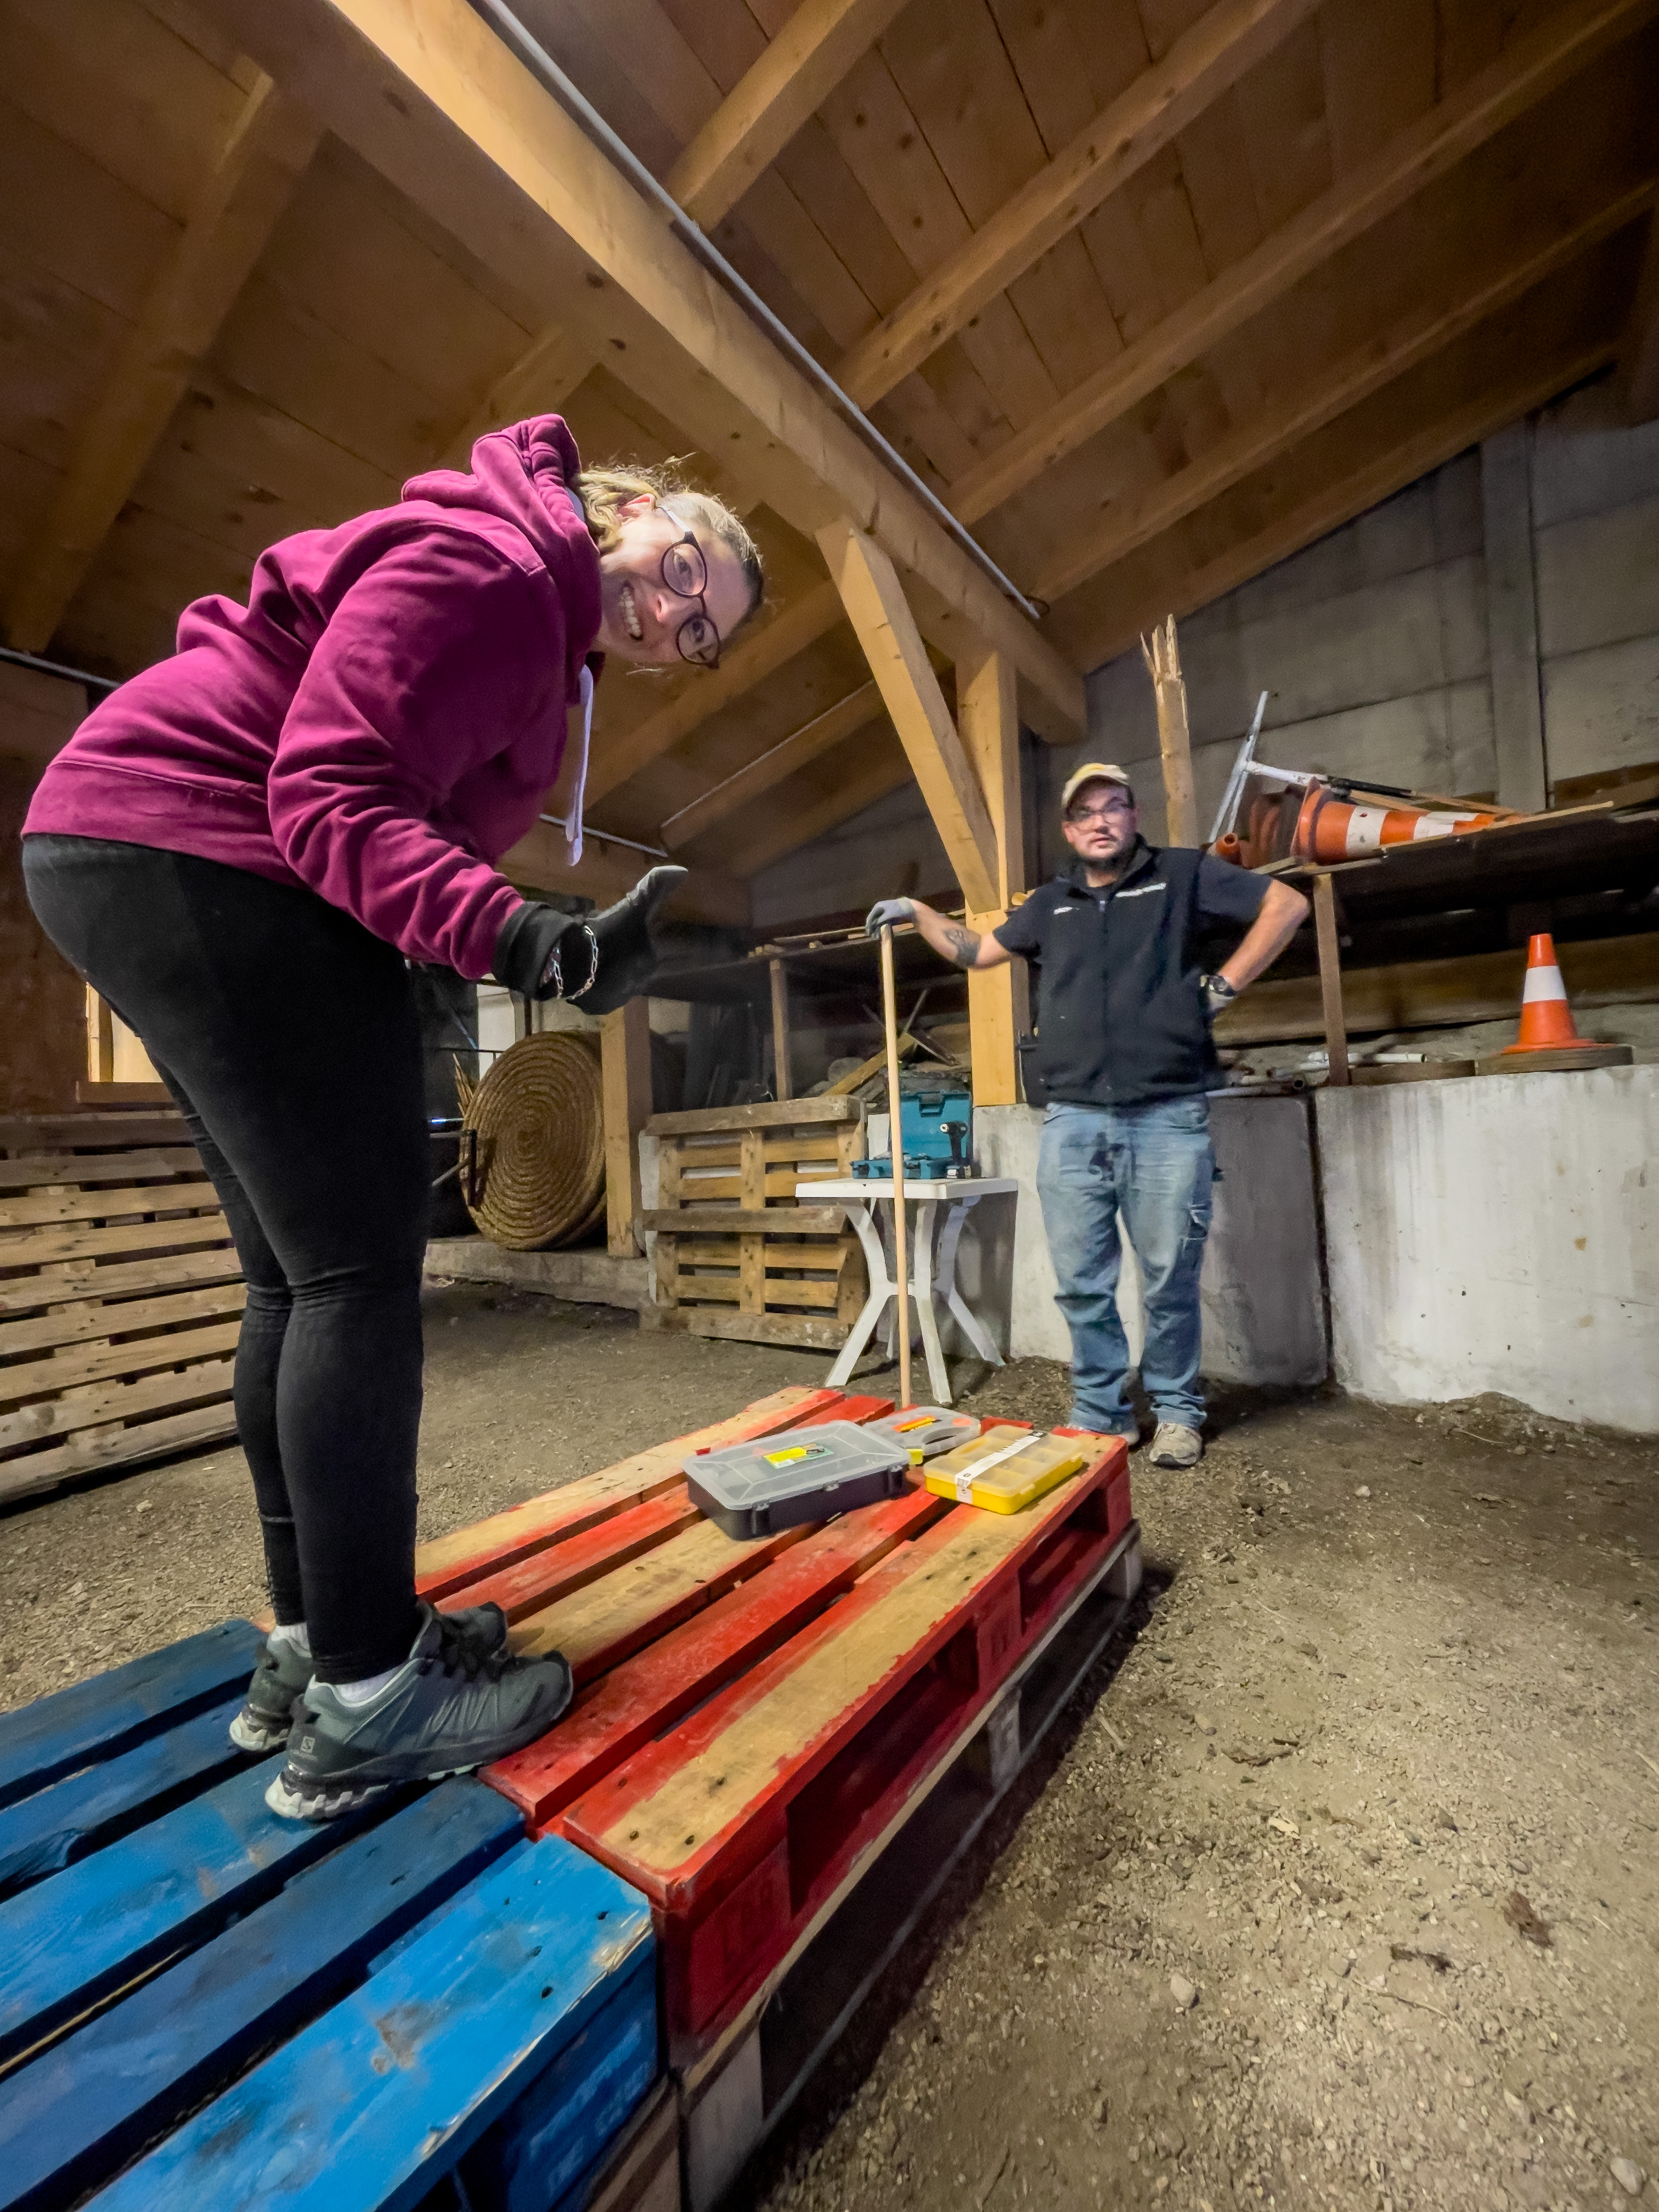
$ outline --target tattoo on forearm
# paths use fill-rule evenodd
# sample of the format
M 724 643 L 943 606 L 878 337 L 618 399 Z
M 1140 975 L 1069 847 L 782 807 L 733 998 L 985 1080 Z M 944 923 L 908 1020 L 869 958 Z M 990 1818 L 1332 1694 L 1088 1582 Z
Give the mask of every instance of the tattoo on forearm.
M 958 966 L 967 969 L 973 966 L 980 950 L 981 938 L 979 934 L 960 925 L 947 924 L 944 933 L 949 946 L 948 957 Z

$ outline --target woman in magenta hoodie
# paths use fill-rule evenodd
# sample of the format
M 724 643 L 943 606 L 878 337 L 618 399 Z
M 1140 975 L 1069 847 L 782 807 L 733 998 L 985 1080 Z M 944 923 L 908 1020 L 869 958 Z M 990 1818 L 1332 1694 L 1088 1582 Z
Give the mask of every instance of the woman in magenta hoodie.
M 185 610 L 174 655 L 126 683 L 89 715 L 45 774 L 24 827 L 24 870 L 35 914 L 59 948 L 139 1036 L 184 1112 L 228 1216 L 249 1291 L 234 1376 L 239 1433 L 252 1473 L 276 1623 L 232 1735 L 248 1751 L 289 1750 L 268 1801 L 290 1817 L 333 1818 L 400 1784 L 500 1757 L 550 1726 L 571 1695 L 565 1662 L 511 1656 L 498 1608 L 441 1616 L 414 1595 L 415 1468 L 422 1389 L 420 1290 L 429 1175 L 420 1036 L 404 961 L 428 962 L 605 1012 L 645 988 L 653 966 L 649 918 L 684 872 L 657 868 L 618 906 L 581 921 L 519 895 L 495 863 L 535 822 L 560 769 L 572 708 L 583 731 L 569 835 L 578 854 L 592 684 L 602 659 L 709 665 L 761 598 L 760 561 L 743 523 L 716 501 L 634 471 L 585 471 L 563 421 L 549 416 L 490 434 L 474 446 L 471 474 L 441 470 L 410 482 L 398 505 L 278 543 L 255 564 L 246 606 L 215 596 Z

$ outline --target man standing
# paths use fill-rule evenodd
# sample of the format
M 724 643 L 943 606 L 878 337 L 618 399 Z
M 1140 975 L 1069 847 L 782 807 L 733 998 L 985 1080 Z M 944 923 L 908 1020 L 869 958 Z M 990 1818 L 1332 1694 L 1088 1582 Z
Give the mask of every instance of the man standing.
M 881 900 L 869 913 L 867 930 L 911 921 L 933 948 L 963 969 L 996 967 L 1018 953 L 1041 963 L 1037 1064 L 1048 1101 L 1037 1173 L 1045 1228 L 1073 1345 L 1073 1425 L 1139 1440 L 1126 1386 L 1130 1355 L 1115 1297 L 1121 1269 L 1120 1212 L 1141 1269 L 1145 1325 L 1140 1376 L 1157 1418 L 1152 1464 L 1188 1469 L 1201 1457 L 1200 1270 L 1211 1217 L 1213 1168 L 1206 1092 L 1218 1079 L 1211 1021 L 1281 952 L 1308 913 L 1308 901 L 1288 886 L 1189 848 L 1151 847 L 1140 838 L 1130 780 L 1117 765 L 1089 762 L 1076 770 L 1062 790 L 1063 834 L 1076 860 L 983 937 L 913 899 Z M 1243 938 L 1214 973 L 1204 973 L 1198 947 L 1206 926 L 1243 926 Z

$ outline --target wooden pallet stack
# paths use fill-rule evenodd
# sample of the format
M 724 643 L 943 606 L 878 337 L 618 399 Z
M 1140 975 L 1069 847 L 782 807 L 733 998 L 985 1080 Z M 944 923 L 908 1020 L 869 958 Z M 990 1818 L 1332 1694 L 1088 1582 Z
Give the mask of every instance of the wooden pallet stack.
M 864 1152 L 862 1109 L 851 1097 L 823 1096 L 785 1102 L 656 1115 L 645 1126 L 659 1144 L 659 1204 L 643 1214 L 644 1228 L 655 1233 L 653 1263 L 659 1299 L 641 1317 L 646 1325 L 712 1336 L 834 1350 L 842 1345 L 868 1294 L 862 1253 L 839 1205 L 797 1202 L 796 1182 L 844 1176 Z
M 99 1111 L 0 1118 L 0 1501 L 80 1475 L 221 1442 L 235 1434 L 230 1397 L 233 1362 L 246 1293 L 227 1223 L 180 1115 L 173 1111 Z

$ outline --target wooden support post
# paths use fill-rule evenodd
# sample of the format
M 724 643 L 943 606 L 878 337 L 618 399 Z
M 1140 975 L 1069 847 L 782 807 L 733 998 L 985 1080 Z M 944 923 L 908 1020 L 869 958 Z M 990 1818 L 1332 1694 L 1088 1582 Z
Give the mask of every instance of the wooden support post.
M 1481 478 L 1492 712 L 1500 805 L 1526 813 L 1542 811 L 1549 799 L 1541 700 L 1530 485 L 1531 428 L 1524 418 L 1486 440 L 1481 446 Z
M 114 1080 L 114 1033 L 112 1012 L 107 1002 L 89 984 L 86 988 L 88 1048 L 87 1078 L 94 1084 Z
M 1194 848 L 1200 843 L 1185 688 L 1180 665 L 1175 619 L 1172 613 L 1161 628 L 1154 628 L 1150 642 L 1142 636 L 1142 653 L 1154 685 L 1166 803 L 1166 844 Z
M 1330 874 L 1322 872 L 1314 877 L 1313 892 L 1322 1009 L 1328 1061 L 1328 1084 L 1334 1087 L 1348 1086 L 1351 1081 L 1343 1006 L 1340 949 L 1334 886 Z
M 793 1097 L 790 1043 L 788 988 L 787 977 L 782 961 L 775 957 L 769 962 L 775 1066 L 775 1097 L 781 1103 Z
M 1024 889 L 1023 803 L 1015 672 L 1006 656 L 983 647 L 975 659 L 963 658 L 957 663 L 958 722 L 962 738 L 985 796 L 997 847 L 997 905 L 985 911 L 969 911 L 969 926 L 981 934 L 1006 920 L 1013 895 Z M 968 973 L 973 1097 L 977 1106 L 1003 1105 L 1018 1103 L 1018 1040 L 1030 1027 L 1029 975 L 1023 959 L 997 969 Z
M 640 1227 L 641 1204 L 638 1135 L 653 1110 L 648 1000 L 638 997 L 601 1020 L 603 1105 L 606 1173 L 607 1249 L 611 1254 L 632 1256 L 644 1249 Z

